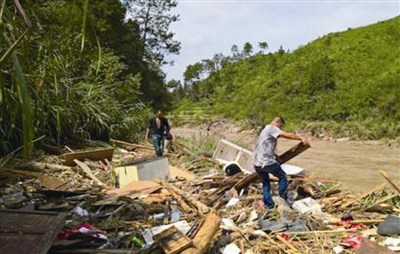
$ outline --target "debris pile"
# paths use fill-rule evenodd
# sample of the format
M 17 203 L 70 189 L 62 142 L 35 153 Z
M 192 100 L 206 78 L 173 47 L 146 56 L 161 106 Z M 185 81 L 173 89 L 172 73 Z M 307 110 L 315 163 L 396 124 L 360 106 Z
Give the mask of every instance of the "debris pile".
M 30 249 L 29 253 L 219 253 L 227 254 L 244 253 L 387 253 L 400 250 L 400 199 L 396 184 L 382 172 L 384 183 L 370 190 L 355 195 L 342 190 L 339 182 L 331 179 L 295 175 L 289 177 L 289 196 L 293 202 L 290 206 L 279 198 L 274 197 L 277 208 L 265 209 L 262 201 L 261 184 L 255 176 L 242 173 L 226 176 L 213 160 L 194 153 L 186 147 L 177 145 L 175 154 L 168 154 L 175 167 L 170 167 L 170 180 L 138 180 L 119 186 L 119 175 L 113 170 L 119 166 L 151 160 L 153 152 L 150 147 L 113 140 L 113 144 L 117 146 L 111 159 L 105 159 L 104 154 L 97 158 L 71 158 L 71 166 L 61 165 L 59 158 L 49 159 L 45 162 L 34 162 L 22 165 L 20 169 L 1 169 L 0 174 L 0 211 L 4 214 L 0 218 L 0 253 L 20 253 L 23 248 Z M 189 172 L 189 161 L 210 174 L 201 177 Z M 273 194 L 277 193 L 276 179 L 272 179 Z M 32 236 L 39 236 L 44 240 L 39 242 Z

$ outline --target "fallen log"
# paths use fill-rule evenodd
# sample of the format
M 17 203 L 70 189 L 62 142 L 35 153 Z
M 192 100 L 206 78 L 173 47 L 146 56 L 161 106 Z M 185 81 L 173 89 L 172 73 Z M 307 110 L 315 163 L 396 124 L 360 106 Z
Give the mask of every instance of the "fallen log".
M 213 212 L 210 212 L 205 219 L 204 223 L 203 223 L 195 236 L 192 241 L 194 246 L 183 251 L 182 254 L 201 254 L 205 253 L 208 249 L 214 237 L 219 230 L 220 225 L 221 221 L 221 218 Z

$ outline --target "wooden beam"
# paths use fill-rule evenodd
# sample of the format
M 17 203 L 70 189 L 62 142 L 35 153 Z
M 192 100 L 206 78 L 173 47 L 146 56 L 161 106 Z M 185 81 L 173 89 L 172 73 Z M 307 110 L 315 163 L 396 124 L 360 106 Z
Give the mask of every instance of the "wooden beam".
M 192 241 L 194 246 L 183 251 L 182 254 L 201 254 L 206 253 L 212 241 L 219 230 L 219 229 L 221 222 L 221 218 L 213 212 L 211 212 L 205 217 L 205 221 L 204 222 L 195 236 Z
M 112 160 L 114 148 L 108 148 L 104 149 L 100 149 L 84 151 L 71 153 L 64 154 L 65 159 L 64 164 L 65 165 L 71 166 L 75 166 L 75 164 L 74 160 L 77 159 L 81 161 L 85 159 L 89 159 L 95 161 L 103 160 L 107 159 L 110 161 Z
M 299 143 L 288 150 L 279 156 L 280 159 L 282 164 L 285 163 L 295 157 L 309 148 L 310 148 L 310 144 L 305 144 L 302 142 Z

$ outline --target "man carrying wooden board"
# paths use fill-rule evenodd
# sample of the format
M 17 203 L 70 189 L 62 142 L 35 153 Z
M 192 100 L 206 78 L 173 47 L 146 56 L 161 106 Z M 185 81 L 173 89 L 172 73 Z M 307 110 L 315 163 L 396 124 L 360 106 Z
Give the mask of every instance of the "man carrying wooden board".
M 299 140 L 308 145 L 308 139 L 304 136 L 294 133 L 282 131 L 285 121 L 282 117 L 278 116 L 271 121 L 271 123 L 264 128 L 257 140 L 253 154 L 253 166 L 263 185 L 263 197 L 264 205 L 269 208 L 274 208 L 275 205 L 271 195 L 271 190 L 269 174 L 271 174 L 278 178 L 278 188 L 280 197 L 287 201 L 287 192 L 288 182 L 286 173 L 282 170 L 280 159 L 276 152 L 277 138 L 282 137 L 289 139 Z

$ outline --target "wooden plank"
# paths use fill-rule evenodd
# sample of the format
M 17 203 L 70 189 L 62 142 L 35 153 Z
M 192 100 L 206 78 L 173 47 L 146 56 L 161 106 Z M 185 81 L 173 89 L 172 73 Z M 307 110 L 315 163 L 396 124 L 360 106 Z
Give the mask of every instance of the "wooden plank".
M 74 162 L 85 172 L 87 176 L 96 182 L 100 185 L 104 185 L 104 183 L 99 180 L 92 172 L 90 168 L 84 163 L 76 159 L 74 159 Z
M 65 223 L 65 215 L 57 213 L 32 211 L 8 210 L 0 210 L 0 253 L 18 253 L 45 254 L 49 250 L 54 240 L 59 232 L 63 227 Z
M 113 156 L 114 148 L 106 148 L 104 149 L 100 149 L 84 151 L 79 152 L 69 153 L 63 155 L 65 158 L 64 165 L 72 166 L 76 165 L 74 161 L 76 159 L 82 161 L 85 159 L 96 161 L 102 160 L 105 161 L 105 159 L 111 161 Z
M 174 166 L 172 166 L 170 164 L 169 169 L 170 173 L 170 177 L 173 179 L 177 178 L 182 177 L 189 181 L 191 181 L 197 178 L 197 175 L 194 174 L 190 172 Z

